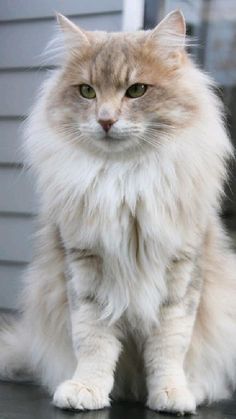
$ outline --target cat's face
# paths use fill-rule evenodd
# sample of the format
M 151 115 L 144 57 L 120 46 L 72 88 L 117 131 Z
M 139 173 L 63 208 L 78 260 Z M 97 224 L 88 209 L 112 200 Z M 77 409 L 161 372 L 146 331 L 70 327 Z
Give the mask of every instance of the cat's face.
M 182 69 L 189 64 L 183 45 L 185 32 L 184 19 L 178 11 L 170 15 L 153 31 L 142 31 L 132 34 L 117 33 L 109 34 L 102 32 L 82 32 L 74 25 L 63 17 L 60 17 L 60 23 L 65 36 L 65 41 L 68 54 L 56 85 L 52 90 L 48 98 L 48 119 L 50 124 L 67 139 L 75 144 L 88 147 L 92 150 L 113 153 L 136 148 L 142 151 L 150 147 L 156 147 L 170 135 L 173 129 L 184 126 L 196 113 L 196 106 L 192 93 L 182 74 Z

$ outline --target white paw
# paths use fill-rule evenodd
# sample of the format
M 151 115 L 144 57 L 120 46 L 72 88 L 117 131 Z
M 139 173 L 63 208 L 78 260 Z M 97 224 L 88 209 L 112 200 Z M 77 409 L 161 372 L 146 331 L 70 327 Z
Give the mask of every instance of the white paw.
M 101 409 L 110 405 L 109 396 L 103 394 L 102 390 L 97 387 L 81 384 L 80 382 L 72 380 L 68 380 L 59 385 L 54 395 L 53 400 L 54 405 L 62 409 L 88 410 L 92 410 Z
M 196 413 L 196 403 L 194 397 L 187 387 L 181 386 L 177 388 L 166 388 L 162 390 L 157 392 L 150 397 L 149 398 L 147 404 L 149 408 L 159 411 L 163 412 L 167 412 L 176 413 L 181 415 L 188 414 L 192 414 Z

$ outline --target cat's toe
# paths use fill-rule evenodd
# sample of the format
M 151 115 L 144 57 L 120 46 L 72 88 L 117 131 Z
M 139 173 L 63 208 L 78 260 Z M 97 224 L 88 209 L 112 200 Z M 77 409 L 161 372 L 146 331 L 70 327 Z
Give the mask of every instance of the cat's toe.
M 53 400 L 54 405 L 62 409 L 85 410 L 92 410 L 101 409 L 110 405 L 109 397 L 102 392 L 99 388 L 92 386 L 81 384 L 80 382 L 72 380 L 68 380 L 59 385 L 54 395 Z
M 178 388 L 166 388 L 149 397 L 147 404 L 149 408 L 158 411 L 163 412 L 167 412 L 176 413 L 181 415 L 188 414 L 196 414 L 196 402 L 192 394 L 187 387 L 180 387 Z

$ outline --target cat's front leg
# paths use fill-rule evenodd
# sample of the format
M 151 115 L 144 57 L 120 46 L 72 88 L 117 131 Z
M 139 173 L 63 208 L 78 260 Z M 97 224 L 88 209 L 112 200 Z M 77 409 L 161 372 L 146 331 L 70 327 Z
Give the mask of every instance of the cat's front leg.
M 100 409 L 110 405 L 109 395 L 113 387 L 115 366 L 121 349 L 121 344 L 117 336 L 117 331 L 115 326 L 109 326 L 108 321 L 101 319 L 101 309 L 93 295 L 96 288 L 98 278 L 97 263 L 96 258 L 87 256 L 78 260 L 70 261 L 72 276 L 68 282 L 68 295 L 70 302 L 70 306 L 73 346 L 77 361 L 77 366 L 72 378 L 62 383 L 57 389 L 54 395 L 53 401 L 56 406 L 65 409 L 88 410 Z
M 189 389 L 184 370 L 184 364 L 185 356 L 190 344 L 192 332 L 199 300 L 200 292 L 200 280 L 191 277 L 187 281 L 186 291 L 184 296 L 178 301 L 170 301 L 163 305 L 161 312 L 161 316 L 160 325 L 153 330 L 146 342 L 145 351 L 145 359 L 147 375 L 147 380 L 148 396 L 147 405 L 153 410 L 184 414 L 187 413 L 194 413 L 196 409 L 196 403 L 193 395 Z M 192 270 L 188 268 L 188 273 Z

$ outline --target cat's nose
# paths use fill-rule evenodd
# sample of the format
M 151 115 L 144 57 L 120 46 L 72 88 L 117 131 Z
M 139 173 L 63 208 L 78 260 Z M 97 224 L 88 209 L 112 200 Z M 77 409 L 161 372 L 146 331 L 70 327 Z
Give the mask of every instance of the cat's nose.
M 107 134 L 108 130 L 109 131 L 112 126 L 117 120 L 115 119 L 99 119 L 98 121 L 99 123 Z

